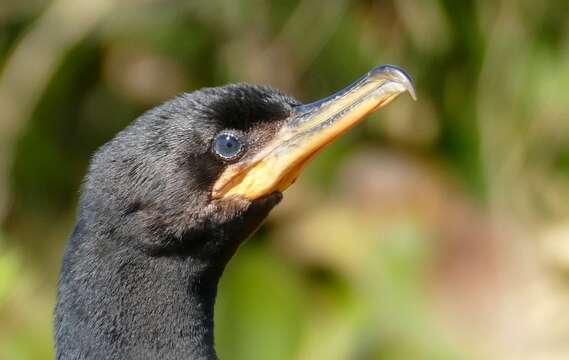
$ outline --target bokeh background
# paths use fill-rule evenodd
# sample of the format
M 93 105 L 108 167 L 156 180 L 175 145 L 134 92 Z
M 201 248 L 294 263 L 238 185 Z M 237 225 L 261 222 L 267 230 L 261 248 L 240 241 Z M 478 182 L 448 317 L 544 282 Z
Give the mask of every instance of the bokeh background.
M 326 150 L 307 170 L 258 234 L 243 246 L 223 277 L 216 310 L 218 352 L 223 359 L 569 359 L 569 1 L 485 0 L 298 1 L 226 0 L 191 1 L 127 0 L 0 0 L 0 334 L 0 360 L 52 359 L 52 311 L 61 253 L 74 223 L 79 187 L 91 154 L 143 111 L 181 92 L 233 82 L 267 83 L 307 102 L 326 96 L 382 62 L 403 66 L 416 80 L 419 102 L 404 95 Z

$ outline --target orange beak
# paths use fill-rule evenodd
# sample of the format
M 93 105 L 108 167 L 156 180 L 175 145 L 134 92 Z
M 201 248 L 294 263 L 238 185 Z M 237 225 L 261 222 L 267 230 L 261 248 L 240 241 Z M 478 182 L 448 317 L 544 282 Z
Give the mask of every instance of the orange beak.
M 412 98 L 416 99 L 414 86 L 410 77 L 400 68 L 389 65 L 383 65 L 375 68 L 351 85 L 333 95 L 313 103 L 296 107 L 271 141 L 262 149 L 253 156 L 228 166 L 215 183 L 212 192 L 212 198 L 217 199 L 236 196 L 253 200 L 277 191 L 282 192 L 293 183 L 307 164 L 329 144 L 360 122 L 370 113 L 387 105 L 403 92 L 409 92 Z

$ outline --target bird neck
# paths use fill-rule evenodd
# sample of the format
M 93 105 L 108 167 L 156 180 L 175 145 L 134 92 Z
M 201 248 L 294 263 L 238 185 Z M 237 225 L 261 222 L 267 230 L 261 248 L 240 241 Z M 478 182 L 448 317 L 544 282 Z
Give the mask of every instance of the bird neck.
M 145 266 L 147 270 L 145 276 L 123 293 L 117 301 L 129 304 L 127 309 L 132 312 L 133 317 L 140 316 L 145 318 L 140 323 L 127 326 L 124 338 L 140 339 L 140 343 L 135 346 L 145 349 L 146 358 L 155 359 L 217 359 L 214 347 L 214 307 L 216 298 L 218 283 L 226 263 L 213 263 L 189 256 L 165 256 L 141 259 L 140 264 L 124 265 L 124 271 L 131 272 L 127 277 L 139 277 L 140 266 Z M 153 356 L 148 356 L 148 347 L 153 348 Z M 132 291 L 136 291 L 139 295 L 133 296 Z
M 269 212 L 283 197 L 278 193 L 266 198 L 253 202 L 242 215 L 225 222 L 206 226 L 175 239 L 154 237 L 149 241 L 142 228 L 121 218 L 114 225 L 109 218 L 104 221 L 86 212 L 82 213 L 64 254 L 59 285 L 55 320 L 57 360 L 76 359 L 159 359 L 163 360 L 184 359 L 212 360 L 217 358 L 214 348 L 213 318 L 218 282 L 227 264 L 241 243 L 258 228 Z
M 210 360 L 217 358 L 214 346 L 214 308 L 219 280 L 225 267 L 226 262 L 213 264 L 204 262 L 198 258 L 185 257 L 161 257 L 152 259 L 153 266 L 151 267 L 152 275 L 147 275 L 155 285 L 147 286 L 141 286 L 140 291 L 144 292 L 144 297 L 136 297 L 140 302 L 132 305 L 144 309 L 147 314 L 161 314 L 157 317 L 150 315 L 147 320 L 149 327 L 142 327 L 144 334 L 139 334 L 144 338 L 153 337 L 157 340 L 153 346 L 165 345 L 164 351 L 156 354 L 156 359 L 178 359 L 182 358 Z M 141 332 L 135 329 L 135 333 Z
M 208 360 L 217 359 L 214 347 L 213 315 L 218 283 L 229 256 L 206 260 L 188 255 L 174 255 L 152 256 L 142 251 L 130 249 L 126 251 L 107 251 L 81 246 L 87 240 L 84 236 L 72 239 L 65 254 L 59 289 L 59 297 L 56 312 L 57 359 L 127 359 L 131 358 L 158 359 L 193 359 Z

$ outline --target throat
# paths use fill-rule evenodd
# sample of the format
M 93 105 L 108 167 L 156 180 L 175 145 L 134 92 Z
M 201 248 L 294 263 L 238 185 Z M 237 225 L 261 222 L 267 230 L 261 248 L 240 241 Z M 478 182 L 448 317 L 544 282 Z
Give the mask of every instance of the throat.
M 84 279 L 62 277 L 61 282 L 56 320 L 57 326 L 58 359 L 124 359 L 128 358 L 153 359 L 217 359 L 214 347 L 214 330 L 213 321 L 215 300 L 222 267 L 205 264 L 199 259 L 187 256 L 181 257 L 173 256 L 151 257 L 138 254 L 130 257 L 121 256 L 113 260 L 114 264 L 105 261 L 105 268 L 77 269 L 67 274 L 89 274 L 87 283 Z
M 143 279 L 136 266 L 132 267 L 128 277 L 136 277 L 136 288 L 124 293 L 119 301 L 130 304 L 127 309 L 132 315 L 122 321 L 128 323 L 132 319 L 138 322 L 122 329 L 129 333 L 126 338 L 137 339 L 138 344 L 132 345 L 154 353 L 153 359 L 179 359 L 183 358 L 198 359 L 217 359 L 214 348 L 214 308 L 218 284 L 222 269 L 204 263 L 199 259 L 188 257 L 180 257 L 165 256 L 145 260 L 145 267 L 151 271 L 146 273 Z M 133 290 L 141 294 L 133 296 Z
M 159 359 L 163 360 L 186 359 L 215 360 L 213 315 L 218 283 L 226 265 L 239 246 L 261 223 L 282 197 L 278 192 L 263 199 L 251 203 L 241 215 L 222 222 L 223 214 L 212 213 L 209 220 L 195 232 L 189 232 L 182 238 L 172 242 L 168 237 L 144 237 L 145 232 L 131 230 L 143 228 L 133 220 L 129 223 L 122 220 L 121 231 L 108 231 L 108 223 L 101 231 L 92 224 L 107 223 L 90 218 L 88 213 L 82 214 L 64 254 L 59 285 L 55 324 L 57 359 L 98 359 L 114 360 L 123 359 Z
M 212 274 L 190 274 L 186 283 L 187 287 L 186 294 L 180 294 L 186 298 L 179 298 L 178 301 L 181 307 L 174 306 L 172 312 L 168 314 L 169 322 L 172 324 L 176 322 L 178 317 L 184 316 L 185 320 L 180 321 L 177 340 L 185 345 L 180 347 L 180 352 L 184 357 L 194 359 L 217 359 L 214 347 L 214 309 L 218 286 L 219 276 Z

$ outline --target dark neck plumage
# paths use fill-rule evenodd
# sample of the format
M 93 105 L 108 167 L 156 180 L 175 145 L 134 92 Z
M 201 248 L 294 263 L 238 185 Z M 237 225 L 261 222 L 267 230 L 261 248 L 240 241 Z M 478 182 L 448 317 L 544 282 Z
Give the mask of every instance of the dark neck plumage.
M 56 312 L 57 359 L 215 359 L 213 332 L 213 316 L 217 285 L 226 261 L 215 262 L 198 258 L 185 254 L 149 255 L 143 251 L 132 249 L 115 252 L 83 245 L 90 243 L 85 237 L 91 236 L 78 229 L 71 240 L 64 259 L 59 291 L 59 300 Z
M 140 239 L 135 227 L 127 226 L 120 231 L 104 222 L 105 226 L 101 227 L 101 221 L 87 216 L 81 216 L 65 252 L 61 273 L 56 311 L 56 346 L 58 359 L 164 359 L 217 359 L 214 348 L 213 322 L 214 306 L 218 283 L 226 265 L 241 243 L 258 227 L 269 212 L 282 198 L 278 195 L 253 203 L 241 215 L 226 222 L 204 226 L 199 233 L 194 232 L 176 239 L 174 243 L 159 241 L 167 246 L 149 250 L 146 246 L 131 245 L 146 242 Z

